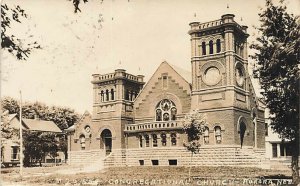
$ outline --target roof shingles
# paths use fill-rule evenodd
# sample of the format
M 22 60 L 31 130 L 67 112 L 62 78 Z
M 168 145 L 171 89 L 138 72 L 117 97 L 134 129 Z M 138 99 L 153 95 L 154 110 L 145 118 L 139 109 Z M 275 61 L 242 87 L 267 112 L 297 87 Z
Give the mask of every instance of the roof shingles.
M 54 122 L 50 121 L 41 120 L 37 119 L 22 119 L 24 123 L 28 126 L 29 130 L 34 131 L 51 132 L 61 133 L 62 132 L 59 128 Z

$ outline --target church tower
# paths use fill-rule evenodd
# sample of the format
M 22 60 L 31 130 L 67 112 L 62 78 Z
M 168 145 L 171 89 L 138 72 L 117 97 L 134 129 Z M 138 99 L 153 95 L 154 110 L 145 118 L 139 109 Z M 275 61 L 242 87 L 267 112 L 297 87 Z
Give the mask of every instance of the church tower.
M 92 82 L 93 86 L 93 128 L 97 130 L 96 134 L 101 136 L 97 136 L 100 142 L 100 148 L 105 149 L 108 154 L 113 147 L 113 149 L 125 148 L 125 143 L 124 130 L 125 124 L 133 123 L 134 118 L 133 107 L 133 102 L 142 88 L 144 84 L 143 75 L 138 75 L 136 76 L 128 73 L 123 69 L 117 69 L 114 73 L 104 74 L 93 74 L 93 78 Z
M 247 97 L 246 92 L 248 91 L 246 77 L 248 67 L 247 54 L 247 39 L 248 35 L 246 31 L 247 27 L 238 25 L 234 20 L 234 14 L 226 14 L 219 20 L 203 23 L 196 22 L 190 23 L 191 29 L 189 33 L 191 36 L 191 42 L 192 56 L 191 60 L 192 66 L 192 89 L 193 99 L 192 103 L 196 103 L 192 107 L 195 109 L 201 107 L 201 109 L 218 108 L 234 106 L 247 109 Z M 213 100 L 217 100 L 219 99 L 224 101 L 216 101 L 216 105 L 209 102 L 205 103 L 205 101 Z M 244 102 L 240 103 L 235 100 L 237 100 Z
M 248 71 L 247 37 L 250 35 L 247 32 L 247 26 L 242 26 L 235 22 L 233 14 L 224 14 L 221 19 L 204 23 L 196 22 L 189 23 L 191 27 L 189 34 L 191 37 L 191 54 L 192 76 L 192 110 L 198 109 L 202 112 L 207 114 L 211 132 L 216 132 L 215 128 L 219 126 L 218 133 L 223 134 L 216 143 L 256 146 L 256 128 L 252 123 L 253 119 L 251 115 L 251 107 L 249 96 L 249 89 L 251 82 L 249 78 Z

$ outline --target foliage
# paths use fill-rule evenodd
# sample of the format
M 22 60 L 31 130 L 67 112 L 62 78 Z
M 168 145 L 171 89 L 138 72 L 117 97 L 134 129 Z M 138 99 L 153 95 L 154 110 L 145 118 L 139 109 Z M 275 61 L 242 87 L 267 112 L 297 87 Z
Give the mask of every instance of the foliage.
M 187 114 L 184 119 L 184 125 L 183 129 L 185 133 L 186 133 L 188 138 L 188 142 L 185 142 L 184 145 L 187 149 L 188 150 L 195 154 L 196 153 L 199 151 L 200 145 L 199 140 L 205 128 L 204 128 L 206 124 L 206 117 L 203 113 L 202 115 L 198 110 L 196 110 L 192 112 Z
M 280 5 L 274 5 L 270 0 L 266 0 L 266 8 L 259 14 L 261 24 L 258 29 L 260 34 L 257 38 L 255 44 L 251 44 L 251 48 L 255 49 L 256 53 L 252 56 L 257 62 L 254 71 L 254 75 L 258 77 L 263 90 L 263 95 L 265 99 L 265 102 L 270 111 L 270 115 L 271 125 L 275 132 L 279 133 L 284 138 L 292 141 L 295 148 L 292 160 L 292 167 L 295 172 L 292 174 L 298 177 L 298 173 L 299 133 L 299 78 L 300 52 L 299 48 L 300 44 L 300 31 L 299 18 L 287 13 L 286 7 L 281 0 Z M 293 176 L 294 180 L 298 179 Z
M 30 54 L 33 49 L 40 49 L 41 47 L 36 41 L 32 43 L 24 44 L 23 45 L 23 41 L 14 35 L 11 35 L 7 33 L 8 28 L 10 28 L 12 23 L 12 22 L 21 24 L 22 19 L 27 19 L 27 15 L 23 9 L 19 6 L 11 7 L 4 3 L 5 4 L 1 4 L 1 48 L 6 50 L 15 56 L 19 60 L 26 60 Z
M 9 126 L 9 115 L 7 110 L 6 112 L 2 113 L 1 116 L 1 140 L 4 139 L 8 139 L 12 137 L 14 129 L 13 128 Z
M 25 166 L 29 166 L 33 163 L 37 163 L 38 162 L 41 167 L 41 162 L 46 155 L 53 157 L 53 158 L 57 156 L 58 148 L 58 141 L 56 138 L 55 134 L 51 133 L 39 132 L 33 132 L 28 131 L 24 132 L 24 137 L 23 141 L 24 145 L 24 164 Z
M 271 118 L 271 124 L 274 130 L 280 134 L 285 138 L 292 140 L 294 139 L 297 131 L 298 124 L 299 102 L 298 98 L 299 88 L 298 82 L 299 76 L 298 66 L 300 63 L 299 57 L 300 35 L 300 26 L 297 22 L 297 18 L 286 12 L 286 7 L 282 5 L 278 6 L 274 6 L 271 1 L 268 0 L 266 4 L 267 6 L 266 10 L 259 14 L 262 27 L 258 28 L 261 34 L 257 39 L 257 43 L 250 46 L 257 51 L 252 57 L 257 61 L 257 65 L 253 73 L 258 77 L 263 90 L 264 90 L 263 94 L 268 108 L 270 109 Z
M 74 11 L 76 14 L 79 10 L 80 13 L 81 11 L 79 7 L 79 5 L 81 1 L 82 0 L 73 0 L 73 4 L 75 9 Z M 83 0 L 84 3 L 88 2 L 88 0 Z
M 12 114 L 19 113 L 19 104 L 17 100 L 13 98 L 9 97 L 3 97 L 1 100 L 1 106 L 2 110 L 7 111 L 8 111 L 8 114 Z

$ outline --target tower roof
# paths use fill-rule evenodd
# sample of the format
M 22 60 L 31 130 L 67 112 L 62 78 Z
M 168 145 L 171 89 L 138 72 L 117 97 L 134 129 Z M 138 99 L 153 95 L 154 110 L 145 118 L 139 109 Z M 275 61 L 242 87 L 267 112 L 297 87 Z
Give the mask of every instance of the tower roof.
M 191 26 L 191 30 L 188 32 L 189 34 L 200 33 L 204 33 L 209 30 L 209 31 L 214 30 L 220 31 L 224 31 L 225 27 L 230 27 L 238 32 L 243 34 L 246 36 L 248 36 L 247 31 L 248 26 L 239 25 L 234 19 L 235 15 L 233 14 L 228 13 L 221 16 L 221 19 L 219 19 L 212 21 L 202 23 L 198 22 L 191 22 L 189 25 Z

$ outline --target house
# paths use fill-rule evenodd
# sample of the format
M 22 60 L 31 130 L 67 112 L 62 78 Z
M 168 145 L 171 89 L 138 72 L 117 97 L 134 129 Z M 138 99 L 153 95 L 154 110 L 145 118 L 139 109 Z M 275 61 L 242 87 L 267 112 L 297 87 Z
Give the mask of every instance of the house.
M 289 169 L 291 165 L 291 161 L 292 155 L 294 148 L 290 141 L 282 138 L 280 135 L 273 130 L 270 124 L 271 123 L 269 117 L 269 109 L 266 109 L 265 116 L 266 114 L 266 124 L 265 122 L 266 132 L 265 143 L 266 151 L 265 155 L 267 159 L 270 159 L 270 166 L 277 169 Z
M 19 134 L 20 122 L 18 117 L 17 114 L 7 114 L 8 121 L 11 128 L 16 130 L 16 131 L 12 136 L 11 138 L 7 139 L 2 138 L 1 151 L 1 165 L 8 166 L 14 166 L 19 164 L 20 162 L 20 143 Z M 35 132 L 48 132 L 52 133 L 61 134 L 62 132 L 54 122 L 50 121 L 46 121 L 38 119 L 22 119 L 22 130 L 26 131 Z M 64 155 L 63 152 L 58 152 L 59 156 L 56 159 L 57 162 L 65 161 Z M 50 156 L 46 156 L 44 160 L 44 162 L 49 163 L 55 161 Z
M 220 19 L 204 23 L 196 22 L 190 23 L 189 33 L 191 44 L 191 62 L 186 62 L 191 64 L 191 73 L 165 61 L 161 63 L 148 82 L 144 82 L 142 74 L 134 75 L 127 73 L 125 69 L 117 69 L 107 74 L 92 74 L 93 94 L 93 113 L 85 113 L 78 123 L 68 129 L 69 163 L 89 163 L 106 156 L 105 161 L 117 166 L 124 165 L 168 165 L 172 164 L 187 165 L 189 155 L 183 145 L 187 140 L 187 136 L 182 129 L 185 115 L 194 110 L 206 115 L 207 121 L 204 132 L 200 140 L 202 152 L 199 156 L 198 165 L 205 165 L 205 161 L 199 159 L 216 158 L 208 163 L 215 165 L 240 165 L 237 161 L 239 157 L 245 157 L 249 163 L 253 158 L 253 164 L 241 163 L 251 166 L 258 162 L 254 155 L 257 151 L 264 152 L 265 145 L 264 106 L 256 96 L 248 73 L 247 32 L 247 26 L 240 25 L 234 20 L 234 14 L 225 14 Z M 83 158 L 92 156 L 98 158 Z

